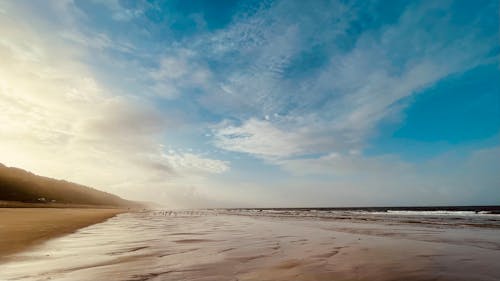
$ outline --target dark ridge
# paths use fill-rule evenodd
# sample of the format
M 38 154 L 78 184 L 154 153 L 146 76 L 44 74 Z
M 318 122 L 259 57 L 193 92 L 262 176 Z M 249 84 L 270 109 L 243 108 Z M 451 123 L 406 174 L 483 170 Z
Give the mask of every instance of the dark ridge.
M 119 207 L 134 207 L 138 205 L 137 203 L 123 199 L 115 195 L 97 190 L 93 188 L 63 180 L 58 180 L 51 178 L 36 175 L 32 173 L 18 168 L 10 167 L 0 164 L 0 201 L 12 201 L 26 203 L 37 203 L 37 205 L 63 204 L 108 206 Z

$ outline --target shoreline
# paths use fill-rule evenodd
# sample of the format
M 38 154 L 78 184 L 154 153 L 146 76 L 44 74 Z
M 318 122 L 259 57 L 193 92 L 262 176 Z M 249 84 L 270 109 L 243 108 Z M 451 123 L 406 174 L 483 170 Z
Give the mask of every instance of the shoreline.
M 58 208 L 54 207 L 50 208 L 0 208 L 0 262 L 3 262 L 14 254 L 18 253 L 38 245 L 50 239 L 62 236 L 66 234 L 72 233 L 79 229 L 98 223 L 102 222 L 117 215 L 128 211 L 127 209 L 119 208 L 86 208 L 72 207 L 68 207 L 64 208 Z

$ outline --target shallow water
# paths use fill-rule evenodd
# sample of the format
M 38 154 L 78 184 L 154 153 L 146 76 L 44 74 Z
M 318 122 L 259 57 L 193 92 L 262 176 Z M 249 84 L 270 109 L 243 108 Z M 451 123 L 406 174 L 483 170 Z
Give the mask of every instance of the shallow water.
M 301 217 L 325 219 L 342 220 L 359 222 L 368 221 L 386 223 L 397 223 L 395 224 L 408 223 L 438 227 L 442 226 L 449 227 L 473 227 L 500 228 L 500 216 L 498 207 L 481 207 L 480 211 L 472 211 L 465 207 L 454 207 L 457 209 L 462 208 L 466 210 L 424 210 L 413 210 L 409 208 L 405 210 L 393 210 L 380 207 L 375 209 L 371 208 L 346 209 L 342 210 L 332 208 L 292 209 L 227 209 L 215 210 L 219 213 L 234 215 L 257 216 L 284 217 Z M 412 209 L 423 209 L 421 207 Z
M 331 215 L 327 218 L 323 215 L 298 215 L 241 211 L 207 210 L 203 211 L 152 211 L 121 214 L 103 223 L 88 227 L 66 236 L 51 240 L 31 250 L 14 256 L 7 262 L 0 265 L 0 280 L 347 280 L 388 280 L 399 278 L 410 280 L 500 280 L 500 270 L 496 268 L 500 255 L 500 231 L 496 227 L 477 227 L 460 220 L 431 217 L 418 217 L 423 221 L 442 221 L 438 223 L 417 224 L 409 222 L 407 214 L 395 218 L 386 214 L 371 214 L 351 215 L 349 219 L 339 219 Z M 481 221 L 498 218 L 481 217 Z

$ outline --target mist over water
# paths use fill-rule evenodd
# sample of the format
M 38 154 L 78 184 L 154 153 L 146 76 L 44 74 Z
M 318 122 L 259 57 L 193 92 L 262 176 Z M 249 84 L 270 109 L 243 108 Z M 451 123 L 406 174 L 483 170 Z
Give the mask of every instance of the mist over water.
M 349 276 L 369 280 L 370 269 L 382 266 L 371 255 L 377 255 L 378 248 L 390 250 L 385 262 L 392 263 L 398 271 L 391 270 L 391 275 L 412 278 L 417 271 L 419 276 L 435 276 L 437 271 L 442 276 L 462 280 L 498 280 L 500 273 L 496 265 L 500 252 L 500 215 L 460 213 L 454 215 L 433 213 L 429 214 L 379 213 L 344 211 L 290 210 L 248 210 L 190 210 L 178 211 L 160 210 L 121 214 L 103 223 L 84 228 L 73 234 L 52 240 L 27 252 L 18 254 L 0 266 L 0 280 L 22 280 L 29 281 L 56 280 L 293 280 L 320 280 Z M 353 264 L 363 265 L 367 259 L 372 265 L 361 272 L 353 271 Z M 457 268 L 456 263 L 462 259 L 468 259 L 466 263 Z M 416 216 L 421 223 L 415 223 L 410 219 Z

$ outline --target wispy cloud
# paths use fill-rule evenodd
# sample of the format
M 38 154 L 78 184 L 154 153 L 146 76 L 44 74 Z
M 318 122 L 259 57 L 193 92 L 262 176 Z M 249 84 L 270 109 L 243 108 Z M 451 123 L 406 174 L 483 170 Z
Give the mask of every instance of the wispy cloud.
M 251 119 L 241 126 L 229 126 L 227 127 L 222 124 L 223 128 L 215 130 L 215 144 L 219 147 L 228 150 L 248 153 L 263 157 L 284 157 L 293 155 L 302 152 L 299 141 L 301 136 L 297 133 L 283 131 L 271 125 L 269 121 L 262 120 Z
M 233 103 L 243 99 L 242 104 L 231 105 L 239 110 L 235 117 L 241 120 L 241 126 L 232 125 L 218 130 L 215 144 L 224 149 L 264 156 L 291 156 L 310 153 L 324 153 L 357 149 L 364 146 L 382 121 L 390 119 L 399 120 L 400 113 L 408 104 L 408 99 L 447 76 L 463 72 L 487 61 L 485 57 L 494 45 L 495 36 L 484 37 L 473 32 L 475 26 L 465 27 L 468 32 L 452 24 L 446 16 L 428 19 L 430 12 L 446 12 L 446 5 L 423 4 L 419 6 L 410 6 L 397 22 L 377 30 L 369 30 L 360 34 L 357 38 L 352 49 L 344 51 L 332 46 L 327 51 L 324 63 L 300 77 L 287 78 L 291 62 L 312 46 L 296 39 L 297 33 L 304 37 L 302 22 L 288 27 L 269 41 L 264 39 L 256 46 L 248 46 L 256 57 L 255 64 L 234 73 L 223 84 L 228 90 L 217 93 L 221 100 L 228 99 Z M 347 33 L 348 24 L 332 25 L 341 31 L 317 40 L 325 44 L 337 41 L 337 36 Z M 274 7 L 266 12 L 279 22 L 274 24 L 279 26 L 280 10 Z M 458 32 L 459 28 L 467 35 L 459 38 L 446 36 Z M 346 9 L 338 17 L 347 19 L 352 10 Z M 252 119 L 278 115 L 267 122 Z M 254 31 L 269 30 L 263 26 Z M 313 12 L 302 17 L 316 16 Z M 237 97 L 252 96 L 251 100 Z M 266 22 L 266 18 L 252 21 Z
M 169 151 L 163 156 L 167 161 L 170 165 L 176 169 L 181 169 L 186 170 L 192 172 L 202 172 L 219 174 L 228 171 L 230 167 L 228 162 L 215 159 L 206 158 L 201 155 L 190 153 L 181 153 L 173 151 Z
M 173 54 L 165 55 L 161 58 L 158 68 L 151 72 L 151 76 L 155 83 L 154 90 L 159 96 L 167 98 L 176 98 L 180 95 L 193 92 L 194 91 L 200 91 L 209 92 L 213 86 L 212 72 L 201 62 L 197 61 L 197 54 L 192 51 L 185 49 L 178 49 Z

